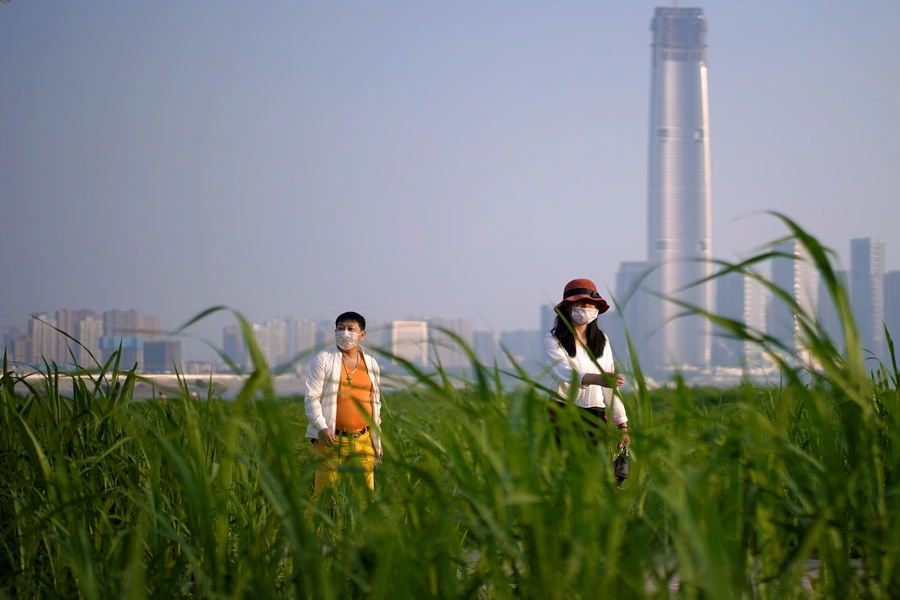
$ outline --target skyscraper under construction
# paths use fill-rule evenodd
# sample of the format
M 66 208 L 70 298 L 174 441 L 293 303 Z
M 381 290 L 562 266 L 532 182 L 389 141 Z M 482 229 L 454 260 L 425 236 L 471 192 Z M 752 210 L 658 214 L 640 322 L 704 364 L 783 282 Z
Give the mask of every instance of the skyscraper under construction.
M 707 28 L 702 8 L 656 8 L 651 28 L 653 34 L 649 145 L 648 201 L 648 263 L 656 267 L 648 279 L 647 289 L 658 295 L 647 308 L 650 328 L 654 331 L 646 357 L 655 365 L 692 366 L 706 369 L 710 365 L 710 322 L 702 317 L 686 316 L 681 302 L 706 311 L 712 311 L 712 289 L 710 284 L 694 285 L 711 274 L 711 202 L 708 92 L 705 36 Z

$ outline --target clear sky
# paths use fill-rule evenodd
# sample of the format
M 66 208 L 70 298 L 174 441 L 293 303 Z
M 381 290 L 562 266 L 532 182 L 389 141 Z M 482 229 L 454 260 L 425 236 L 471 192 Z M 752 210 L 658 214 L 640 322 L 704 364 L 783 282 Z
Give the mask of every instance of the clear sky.
M 650 20 L 657 2 L 563 1 L 424 2 L 420 0 L 159 2 L 15 0 L 0 6 L 0 180 L 3 281 L 0 326 L 24 323 L 32 312 L 61 308 L 134 309 L 159 316 L 164 328 L 176 327 L 205 308 L 226 303 L 257 322 L 283 314 L 319 319 L 356 309 L 373 321 L 437 316 L 470 318 L 478 329 L 535 329 L 539 323 L 539 304 L 557 300 L 567 280 L 586 276 L 612 292 L 619 262 L 645 259 Z M 851 237 L 885 237 L 888 270 L 900 269 L 900 115 L 900 37 L 896 33 L 900 4 L 896 0 L 710 1 L 702 4 L 708 24 L 714 256 L 731 260 L 785 233 L 764 211 L 780 210 L 800 222 L 848 261 Z M 221 344 L 223 317 L 209 320 L 193 330 Z

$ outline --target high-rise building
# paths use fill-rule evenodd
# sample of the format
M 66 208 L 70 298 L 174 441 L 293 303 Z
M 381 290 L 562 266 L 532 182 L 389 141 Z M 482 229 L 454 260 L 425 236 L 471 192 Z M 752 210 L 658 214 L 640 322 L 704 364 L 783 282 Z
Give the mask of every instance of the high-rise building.
M 12 363 L 20 363 L 31 364 L 30 360 L 32 343 L 30 338 L 25 333 L 10 339 L 6 347 L 7 353 L 7 359 Z
M 274 357 L 272 352 L 271 335 L 270 329 L 267 323 L 252 325 L 255 341 L 263 358 L 268 366 L 271 367 L 274 365 L 273 361 Z M 256 365 L 258 368 L 260 365 Z
M 788 293 L 791 299 L 787 302 L 780 298 L 773 298 L 772 305 L 767 327 L 769 335 L 779 340 L 789 353 L 799 353 L 798 358 L 805 361 L 805 350 L 800 344 L 801 330 L 799 316 L 801 312 L 812 320 L 817 317 L 818 272 L 810 261 L 808 253 L 799 241 L 791 240 L 777 245 L 774 250 L 782 255 L 771 260 L 771 281 L 778 288 Z
M 93 314 L 89 314 L 78 322 L 78 329 L 76 339 L 78 339 L 81 345 L 77 347 L 76 354 L 78 361 L 78 365 L 84 368 L 89 369 L 97 368 L 97 363 L 101 358 L 99 340 L 103 336 L 104 328 L 104 321 Z
M 499 363 L 502 353 L 500 349 L 500 343 L 499 334 L 492 331 L 476 331 L 473 335 L 476 354 L 480 362 L 484 365 L 491 366 Z
M 465 349 L 473 350 L 474 340 L 472 324 L 469 320 L 462 318 L 449 319 L 445 318 L 433 318 L 428 320 L 429 342 L 429 358 L 435 365 L 439 364 L 445 369 L 458 369 L 468 367 L 470 362 Z M 461 342 L 457 341 L 454 336 L 460 338 Z
M 271 359 L 270 366 L 281 364 L 288 361 L 291 358 L 288 353 L 288 326 L 285 320 L 280 318 L 276 318 L 265 322 L 269 332 L 270 355 Z
M 27 335 L 27 327 L 20 325 L 16 325 L 3 328 L 2 335 L 2 342 L 3 346 L 2 351 L 6 353 L 6 359 L 12 363 L 26 362 L 30 354 L 30 341 Z M 25 342 L 28 342 L 28 348 L 25 347 Z
M 693 285 L 711 275 L 711 198 L 708 91 L 705 35 L 708 28 L 701 8 L 656 8 L 651 27 L 653 34 L 649 146 L 648 200 L 648 262 L 655 267 L 648 277 L 647 288 L 661 297 L 648 295 L 648 331 L 655 332 L 648 357 L 652 364 L 665 367 L 670 365 L 708 368 L 710 360 L 710 322 L 701 316 L 687 316 L 685 309 L 669 299 L 677 300 L 706 312 L 712 312 L 712 284 Z
M 119 335 L 117 336 L 102 336 L 99 341 L 100 353 L 100 361 L 105 365 L 114 353 L 120 351 L 119 360 L 119 366 L 121 370 L 129 370 L 137 364 L 139 368 L 144 368 L 144 344 L 146 340 L 143 336 L 127 335 Z
M 103 336 L 109 336 L 120 335 L 126 331 L 126 312 L 118 309 L 111 309 L 103 312 Z
M 645 356 L 645 350 L 649 339 L 652 333 L 648 328 L 648 306 L 652 306 L 652 299 L 648 297 L 642 286 L 645 278 L 648 274 L 649 262 L 621 262 L 616 277 L 616 302 L 627 337 L 613 347 L 623 357 L 628 351 L 626 340 L 630 338 L 642 364 L 647 360 L 652 360 L 652 356 Z
M 885 274 L 884 281 L 884 287 L 885 309 L 884 322 L 894 346 L 895 355 L 900 354 L 900 271 L 891 271 Z M 886 359 L 890 360 L 890 356 L 886 348 L 885 353 Z M 900 360 L 900 356 L 896 357 Z
M 130 309 L 124 312 L 124 328 L 131 336 L 143 330 L 143 315 L 135 309 Z
M 503 366 L 510 366 L 510 356 L 519 367 L 530 367 L 531 364 L 544 362 L 544 332 L 537 330 L 518 330 L 501 332 L 499 336 L 499 341 L 502 357 L 499 362 Z
M 826 286 L 826 280 L 820 277 L 818 292 L 818 315 L 820 326 L 824 333 L 828 336 L 839 352 L 843 352 L 845 344 L 843 326 L 840 316 L 834 302 Z M 843 270 L 836 270 L 835 274 L 840 285 L 844 288 L 845 292 L 849 293 L 847 271 Z
M 746 275 L 744 282 L 744 322 L 748 329 L 761 334 L 767 332 L 767 311 L 768 289 L 757 279 Z M 745 362 L 758 361 L 763 358 L 763 348 L 753 342 L 748 341 L 744 345 L 744 352 Z
M 56 310 L 55 315 L 58 329 L 70 336 L 74 337 L 77 331 L 77 323 L 74 310 L 68 308 Z M 72 360 L 69 349 L 75 351 L 76 345 L 68 338 L 60 333 L 57 337 L 56 359 L 59 364 L 70 364 Z
M 716 278 L 716 315 L 744 324 L 745 300 L 745 274 L 737 272 L 733 272 Z M 712 345 L 712 362 L 714 366 L 731 367 L 740 366 L 743 362 L 743 341 L 733 336 L 731 332 L 719 327 L 714 327 Z
M 306 319 L 299 319 L 295 317 L 290 317 L 286 319 L 288 327 L 288 354 L 291 360 L 300 357 L 300 363 L 307 363 L 311 361 L 314 356 L 316 348 L 316 334 L 319 326 L 313 321 Z
M 144 372 L 164 372 L 176 370 L 179 372 L 183 372 L 181 357 L 181 342 L 178 340 L 163 340 L 159 341 L 149 341 L 144 343 Z
M 752 276 L 741 273 L 730 273 L 716 279 L 716 314 L 740 323 L 749 330 L 757 334 L 766 333 L 766 291 L 764 286 Z M 748 361 L 758 361 L 762 355 L 762 349 L 752 342 L 738 339 L 722 329 L 716 328 L 712 345 L 713 365 L 727 367 L 745 366 Z
M 850 277 L 850 303 L 859 331 L 861 343 L 866 356 L 873 355 L 880 359 L 884 359 L 884 340 L 883 323 L 885 318 L 884 269 L 885 241 L 881 238 L 857 238 L 851 240 Z
M 159 317 L 151 315 L 143 315 L 143 321 L 142 330 L 145 336 L 149 339 L 156 339 L 159 335 L 161 329 Z
M 227 356 L 237 365 L 242 369 L 248 368 L 248 354 L 246 345 L 239 324 L 233 324 L 223 328 L 223 353 Z
M 46 313 L 35 313 L 28 323 L 28 330 L 31 341 L 31 355 L 28 359 L 32 365 L 39 366 L 45 362 L 50 363 L 56 362 L 56 355 L 58 339 L 58 333 L 56 329 L 57 322 Z
M 424 321 L 393 321 L 386 324 L 384 335 L 384 349 L 396 357 L 401 358 L 417 366 L 422 367 L 426 366 L 428 357 L 428 324 Z

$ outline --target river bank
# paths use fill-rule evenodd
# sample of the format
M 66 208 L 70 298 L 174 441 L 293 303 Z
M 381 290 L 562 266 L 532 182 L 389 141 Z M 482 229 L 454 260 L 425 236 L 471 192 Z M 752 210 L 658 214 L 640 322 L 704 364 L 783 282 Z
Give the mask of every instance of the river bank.
M 182 386 L 186 386 L 192 396 L 206 398 L 211 384 L 215 396 L 230 399 L 235 398 L 246 382 L 248 375 L 226 374 L 188 375 L 164 374 L 141 374 L 135 386 L 133 397 L 137 398 L 170 397 L 179 394 Z M 292 373 L 274 377 L 274 386 L 277 395 L 283 397 L 298 395 L 302 396 L 305 391 L 305 376 Z M 390 391 L 407 388 L 415 384 L 415 379 L 409 376 L 393 374 L 382 376 L 382 388 L 386 391 Z M 74 380 L 79 377 L 72 374 L 60 373 L 59 382 L 59 392 L 64 395 L 72 395 Z M 42 389 L 47 384 L 43 374 L 35 373 L 25 376 L 23 380 Z M 27 393 L 26 385 L 20 381 L 15 388 L 18 393 Z M 89 386 L 95 385 L 84 376 L 80 376 Z

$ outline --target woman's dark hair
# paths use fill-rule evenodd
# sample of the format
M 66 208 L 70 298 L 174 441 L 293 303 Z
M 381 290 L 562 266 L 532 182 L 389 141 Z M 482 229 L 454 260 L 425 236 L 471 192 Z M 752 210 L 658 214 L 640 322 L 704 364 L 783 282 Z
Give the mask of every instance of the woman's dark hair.
M 571 318 L 570 303 L 566 302 L 556 309 L 557 316 L 551 332 L 570 357 L 574 357 L 576 352 L 576 340 L 570 324 Z M 595 360 L 603 354 L 606 344 L 606 336 L 596 325 L 595 321 L 586 328 L 586 345 Z

